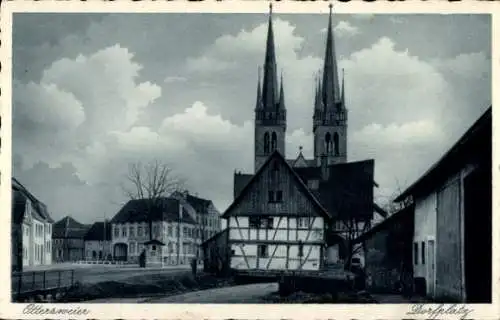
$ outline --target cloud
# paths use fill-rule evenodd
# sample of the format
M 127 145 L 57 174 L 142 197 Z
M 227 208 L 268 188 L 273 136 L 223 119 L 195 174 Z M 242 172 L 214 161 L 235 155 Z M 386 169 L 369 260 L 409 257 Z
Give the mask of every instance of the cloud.
M 166 83 L 178 83 L 187 82 L 187 78 L 179 76 L 167 76 L 164 81 Z
M 341 21 L 334 27 L 334 31 L 336 35 L 336 36 L 341 37 L 352 36 L 356 35 L 360 33 L 359 28 L 356 27 L 352 25 L 347 21 Z

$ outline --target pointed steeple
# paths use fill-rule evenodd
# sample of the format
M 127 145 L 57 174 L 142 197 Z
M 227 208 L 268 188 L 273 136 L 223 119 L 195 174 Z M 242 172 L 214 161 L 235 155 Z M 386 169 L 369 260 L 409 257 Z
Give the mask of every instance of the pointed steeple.
M 315 109 L 319 110 L 323 109 L 322 108 L 321 83 L 320 78 L 321 76 L 319 70 L 318 73 L 316 77 L 315 78 L 315 85 L 316 89 L 315 94 Z
M 272 23 L 272 4 L 270 4 L 270 8 L 269 17 L 267 37 L 266 50 L 264 66 L 263 86 L 262 91 L 262 101 L 265 109 L 275 109 L 277 101 L 277 92 L 278 88 L 277 81 L 277 68 L 275 50 L 274 41 L 274 37 Z
M 281 110 L 285 110 L 284 90 L 283 77 L 283 72 L 281 73 L 280 84 L 279 102 L 278 108 Z
M 330 4 L 329 7 L 330 8 L 326 47 L 324 63 L 323 77 L 322 98 L 324 104 L 325 110 L 332 110 L 336 103 L 340 102 L 339 91 L 339 86 L 335 48 L 333 32 L 332 27 L 332 4 Z
M 261 109 L 262 107 L 262 102 L 261 85 L 261 69 L 259 66 L 258 71 L 258 76 L 257 93 L 256 104 L 255 108 L 257 109 Z
M 340 96 L 342 108 L 345 109 L 345 71 L 346 70 L 342 69 L 342 77 L 341 94 L 341 98 Z

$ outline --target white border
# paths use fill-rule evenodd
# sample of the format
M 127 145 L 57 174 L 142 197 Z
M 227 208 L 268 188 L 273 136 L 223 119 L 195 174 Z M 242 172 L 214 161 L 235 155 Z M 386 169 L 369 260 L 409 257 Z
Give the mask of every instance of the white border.
M 3 285 L 0 296 L 0 318 L 33 319 L 48 318 L 97 319 L 136 319 L 140 318 L 173 319 L 250 319 L 254 318 L 267 319 L 393 319 L 409 318 L 416 319 L 424 319 L 430 316 L 405 315 L 410 309 L 410 305 L 333 305 L 262 305 L 156 304 L 71 304 L 72 307 L 89 309 L 91 313 L 85 316 L 22 315 L 22 311 L 26 304 L 10 304 L 10 252 L 11 182 L 11 100 L 12 72 L 11 68 L 12 48 L 12 13 L 17 12 L 142 12 L 167 12 L 268 13 L 268 1 L 213 1 L 196 2 L 174 1 L 141 1 L 137 2 L 123 1 L 106 2 L 93 0 L 85 2 L 75 1 L 20 1 L 1 2 L 1 36 L 0 59 L 2 67 L 0 76 L 1 82 L 0 112 L 2 116 L 0 162 L 1 173 L 0 184 L 0 231 L 4 245 L 0 246 L 0 255 L 6 263 L 0 264 L 0 280 Z M 427 13 L 492 13 L 492 83 L 497 85 L 492 90 L 493 105 L 499 99 L 500 67 L 500 1 L 473 1 L 449 2 L 440 0 L 428 1 L 386 1 L 366 2 L 354 0 L 346 3 L 338 1 L 333 2 L 335 13 L 377 13 L 404 14 Z M 468 317 L 476 319 L 500 319 L 499 294 L 498 288 L 500 281 L 498 270 L 499 254 L 498 246 L 500 236 L 498 219 L 499 205 L 499 155 L 496 148 L 499 144 L 498 115 L 493 107 L 493 236 L 493 303 L 489 305 L 463 305 L 475 311 Z M 274 3 L 273 11 L 280 13 L 324 13 L 329 10 L 326 1 L 304 2 L 290 2 L 282 1 Z M 440 316 L 439 318 L 459 319 L 459 316 Z M 63 305 L 51 304 L 44 307 L 63 307 Z

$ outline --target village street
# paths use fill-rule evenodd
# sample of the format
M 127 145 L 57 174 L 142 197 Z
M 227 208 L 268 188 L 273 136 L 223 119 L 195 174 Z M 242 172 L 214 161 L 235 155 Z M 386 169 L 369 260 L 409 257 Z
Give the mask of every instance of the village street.
M 196 291 L 183 294 L 165 297 L 150 297 L 114 299 L 104 299 L 88 301 L 92 303 L 255 303 L 259 302 L 261 298 L 278 290 L 278 283 L 261 283 L 259 284 L 242 285 L 213 289 Z

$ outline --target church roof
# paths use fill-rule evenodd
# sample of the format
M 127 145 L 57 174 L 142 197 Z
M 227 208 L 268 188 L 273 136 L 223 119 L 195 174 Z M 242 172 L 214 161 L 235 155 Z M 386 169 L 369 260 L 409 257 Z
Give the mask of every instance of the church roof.
M 264 67 L 262 95 L 263 108 L 268 109 L 276 109 L 277 104 L 278 100 L 277 69 L 276 56 L 275 52 L 274 37 L 272 21 L 272 3 L 270 9 L 268 26 L 266 48 Z
M 338 72 L 335 49 L 334 37 L 332 27 L 332 6 L 330 3 L 330 10 L 328 26 L 327 33 L 327 38 L 324 62 L 322 92 L 323 106 L 325 110 L 332 109 L 340 102 L 340 93 L 338 76 Z
M 294 170 L 287 162 L 281 154 L 276 150 L 271 154 L 265 162 L 255 174 L 250 179 L 250 180 L 239 194 L 231 204 L 226 210 L 222 216 L 227 219 L 229 213 L 235 206 L 241 202 L 244 197 L 250 190 L 252 185 L 260 175 L 262 175 L 264 171 L 273 159 L 278 159 L 284 166 L 289 172 L 293 178 L 297 183 L 298 187 L 302 190 L 304 195 L 309 199 L 321 215 L 328 219 L 332 219 L 328 212 L 316 198 L 307 187 L 304 182 L 297 174 Z

